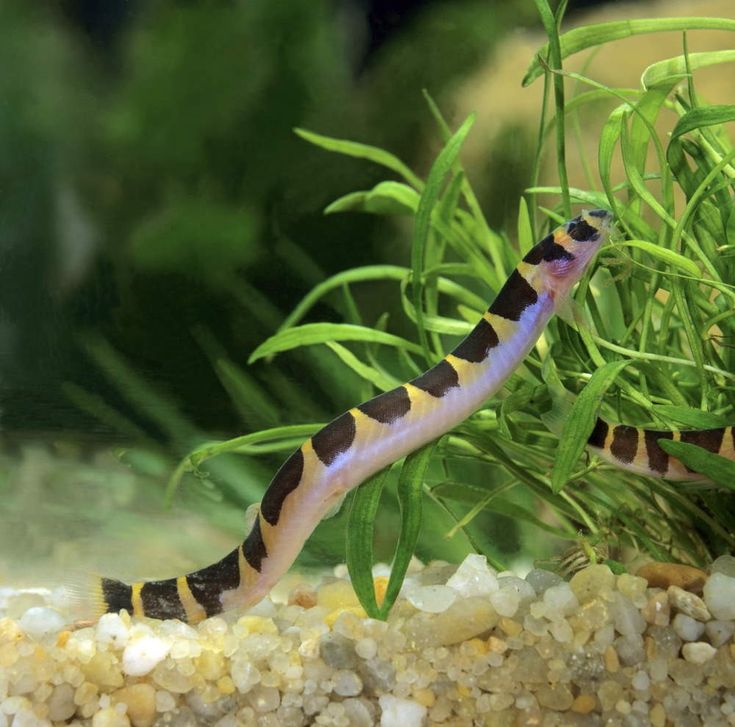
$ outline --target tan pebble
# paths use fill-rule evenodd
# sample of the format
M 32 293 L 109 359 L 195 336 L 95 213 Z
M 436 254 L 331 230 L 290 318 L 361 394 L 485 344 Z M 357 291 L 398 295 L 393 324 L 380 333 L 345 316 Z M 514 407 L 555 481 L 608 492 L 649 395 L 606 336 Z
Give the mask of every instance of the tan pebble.
M 644 644 L 646 656 L 649 662 L 655 659 L 657 655 L 657 649 L 655 641 L 651 636 L 646 636 L 644 640 Z
M 272 619 L 259 616 L 247 615 L 237 620 L 236 627 L 243 630 L 248 634 L 278 634 L 278 629 Z
M 731 643 L 733 644 L 730 644 L 729 649 L 731 658 L 735 659 L 735 643 Z
M 497 626 L 507 635 L 513 637 L 518 636 L 522 632 L 523 628 L 522 624 L 508 617 L 501 617 Z
M 127 705 L 127 712 L 128 718 L 134 727 L 149 727 L 153 724 L 156 712 L 155 703 L 155 690 L 150 684 L 144 683 L 139 683 L 115 691 L 112 696 L 114 702 L 121 702 Z
M 619 659 L 615 648 L 611 645 L 609 645 L 604 652 L 604 662 L 606 670 L 611 673 L 616 673 L 620 667 Z
M 565 712 L 570 709 L 574 701 L 573 695 L 567 687 L 561 684 L 557 684 L 553 686 L 542 686 L 536 693 L 536 698 L 541 706 L 556 711 Z
M 640 568 L 636 575 L 647 580 L 650 587 L 657 587 L 666 589 L 670 586 L 674 585 L 690 592 L 701 593 L 707 577 L 705 572 L 697 568 L 688 565 L 668 563 L 650 562 Z
M 660 626 L 667 626 L 670 621 L 670 612 L 669 599 L 666 592 L 659 592 L 651 596 L 641 612 L 645 620 L 650 624 Z
M 65 630 L 60 632 L 57 638 L 56 645 L 57 647 L 62 648 L 66 645 L 72 633 L 70 630 Z
M 74 703 L 79 706 L 82 706 L 90 703 L 96 701 L 99 689 L 96 685 L 89 682 L 83 682 L 76 690 L 74 696 Z
M 388 581 L 388 577 L 384 576 L 378 576 L 373 579 L 374 588 L 376 603 L 380 606 L 382 605 L 387 589 Z
M 317 604 L 330 610 L 353 607 L 359 606 L 359 601 L 350 583 L 346 581 L 339 580 L 334 582 L 322 585 L 317 594 Z
M 664 707 L 659 702 L 650 709 L 649 716 L 652 727 L 665 727 L 666 723 L 666 713 Z
M 203 676 L 207 681 L 215 681 L 225 674 L 226 668 L 224 655 L 220 652 L 211 650 L 204 650 L 195 661 L 197 672 Z
M 694 642 L 685 644 L 682 648 L 682 655 L 685 660 L 693 664 L 703 664 L 712 659 L 718 651 L 715 648 L 706 642 Z
M 293 589 L 289 595 L 288 600 L 288 605 L 297 605 L 307 609 L 314 607 L 317 603 L 317 597 L 312 588 L 305 584 L 301 584 Z
M 228 695 L 234 693 L 235 687 L 233 680 L 228 676 L 224 676 L 217 680 L 216 684 L 218 689 L 221 694 Z
M 488 650 L 493 653 L 501 654 L 506 652 L 508 648 L 507 642 L 494 636 L 490 636 L 487 643 Z
M 583 714 L 587 714 L 591 712 L 595 709 L 597 702 L 595 695 L 583 694 L 579 694 L 574 700 L 571 707 L 571 710 L 576 713 Z
M 420 704 L 428 708 L 432 707 L 437 699 L 434 692 L 427 688 L 420 688 L 413 691 L 413 699 Z
M 346 613 L 350 613 L 353 614 L 359 618 L 366 618 L 367 615 L 361 606 L 351 606 L 349 607 L 342 607 L 335 609 L 324 617 L 324 623 L 329 626 L 332 627 L 339 617 Z
M 671 605 L 679 611 L 698 621 L 705 622 L 711 619 L 711 615 L 704 601 L 698 596 L 675 585 L 668 587 L 667 594 Z
M 575 574 L 569 582 L 569 585 L 576 596 L 580 603 L 585 603 L 597 597 L 605 597 L 607 593 L 611 592 L 615 584 L 615 576 L 608 566 L 600 564 L 591 565 Z
M 92 727 L 130 727 L 131 723 L 127 716 L 118 712 L 114 707 L 109 707 L 96 712 L 92 719 Z

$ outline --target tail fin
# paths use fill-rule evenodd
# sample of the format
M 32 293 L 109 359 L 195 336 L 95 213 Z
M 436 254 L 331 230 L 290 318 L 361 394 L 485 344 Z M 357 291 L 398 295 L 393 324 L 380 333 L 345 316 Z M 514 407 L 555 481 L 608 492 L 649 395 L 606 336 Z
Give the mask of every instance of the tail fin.
M 101 615 L 113 609 L 108 605 L 103 587 L 103 581 L 109 581 L 97 575 L 80 572 L 65 576 L 66 583 L 63 588 L 63 599 L 70 615 L 77 621 L 96 621 Z M 126 588 L 125 584 L 115 581 L 120 587 Z M 128 607 L 123 605 L 113 610 Z

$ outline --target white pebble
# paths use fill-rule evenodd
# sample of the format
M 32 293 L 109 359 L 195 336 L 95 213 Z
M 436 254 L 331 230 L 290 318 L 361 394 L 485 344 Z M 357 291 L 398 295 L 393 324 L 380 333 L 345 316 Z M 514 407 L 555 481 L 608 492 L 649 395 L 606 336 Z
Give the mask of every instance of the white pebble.
M 464 597 L 480 596 L 487 595 L 498 590 L 498 580 L 495 573 L 488 565 L 485 556 L 477 554 L 468 554 L 453 575 L 448 579 L 446 585 Z
M 347 670 L 337 670 L 332 678 L 334 682 L 334 692 L 338 695 L 344 697 L 353 697 L 358 695 L 362 692 L 363 685 L 362 681 L 358 675 L 351 671 Z
M 62 630 L 66 623 L 66 619 L 56 610 L 46 607 L 32 607 L 27 610 L 19 620 L 19 624 L 25 633 L 34 638 L 39 639 L 49 635 L 57 633 Z
M 731 555 L 722 555 L 714 560 L 711 567 L 711 573 L 716 573 L 718 572 L 731 577 L 735 577 L 735 558 Z
M 509 589 L 494 592 L 490 596 L 490 602 L 500 616 L 507 617 L 513 617 L 519 608 L 521 598 L 516 591 Z
M 564 643 L 568 643 L 573 639 L 574 633 L 569 623 L 565 619 L 551 621 L 552 622 L 549 630 L 552 636 L 557 642 Z
M 457 597 L 457 592 L 448 586 L 436 585 L 430 585 L 428 586 L 419 586 L 412 589 L 406 594 L 407 600 L 415 607 L 419 610 L 430 613 L 440 613 L 445 611 L 453 604 Z
M 156 712 L 165 712 L 172 711 L 176 706 L 176 700 L 170 692 L 162 690 L 156 691 L 155 700 Z
M 61 684 L 55 687 L 48 701 L 48 716 L 50 720 L 60 722 L 66 721 L 72 717 L 76 710 L 76 705 L 74 702 L 74 689 L 68 684 Z
M 682 648 L 682 654 L 685 660 L 694 664 L 704 664 L 715 656 L 717 650 L 709 644 L 705 642 L 696 642 L 685 644 Z
M 525 580 L 516 576 L 509 576 L 498 577 L 498 585 L 500 590 L 508 591 L 512 591 L 516 593 L 521 601 L 535 600 L 536 593 L 532 585 Z
M 114 644 L 119 647 L 123 647 L 127 644 L 130 627 L 128 623 L 123 620 L 118 613 L 107 613 L 101 616 L 96 626 L 96 635 L 98 642 Z
M 371 638 L 364 638 L 357 641 L 355 645 L 355 653 L 363 659 L 372 659 L 377 653 L 377 644 L 375 640 Z
M 123 651 L 122 666 L 123 673 L 133 676 L 141 676 L 148 673 L 168 655 L 170 648 L 170 644 L 162 639 L 151 635 L 144 635 L 128 643 Z
M 577 598 L 568 583 L 561 583 L 561 584 L 549 587 L 544 593 L 543 600 L 549 619 L 561 619 L 578 609 L 579 603 Z
M 704 600 L 710 612 L 715 619 L 724 620 L 735 620 L 735 578 L 723 574 L 719 572 L 715 572 L 708 579 L 704 586 L 703 592 Z
M 631 681 L 633 688 L 639 691 L 643 691 L 648 689 L 650 685 L 650 679 L 647 673 L 641 670 L 635 673 Z
M 735 624 L 731 621 L 722 621 L 714 620 L 709 622 L 704 626 L 710 642 L 713 646 L 718 647 L 724 644 L 732 637 L 735 632 Z
M 704 624 L 700 623 L 684 613 L 677 613 L 672 622 L 673 631 L 683 640 L 689 642 L 697 641 L 701 637 L 704 632 L 705 628 Z
M 625 596 L 619 592 L 613 592 L 610 607 L 610 611 L 616 630 L 624 636 L 632 636 L 644 633 L 646 626 L 645 620 L 636 606 Z
M 231 668 L 231 677 L 235 686 L 241 693 L 245 693 L 249 691 L 261 681 L 261 674 L 257 667 L 250 661 L 246 659 L 238 659 L 232 661 Z
M 384 695 L 379 698 L 379 704 L 382 711 L 380 725 L 382 727 L 422 727 L 427 713 L 426 707 L 412 700 L 403 699 L 390 695 Z

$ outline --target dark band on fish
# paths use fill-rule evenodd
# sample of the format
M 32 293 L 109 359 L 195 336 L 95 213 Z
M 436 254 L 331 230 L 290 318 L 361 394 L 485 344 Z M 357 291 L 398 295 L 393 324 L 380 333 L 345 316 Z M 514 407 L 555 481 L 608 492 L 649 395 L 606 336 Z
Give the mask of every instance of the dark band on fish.
M 257 571 L 260 572 L 263 559 L 267 558 L 267 551 L 265 543 L 263 539 L 259 516 L 257 517 L 250 532 L 242 544 L 243 555 L 248 564 Z
M 588 439 L 588 445 L 599 448 L 604 448 L 605 443 L 609 429 L 608 423 L 598 417 L 595 423 L 593 430 Z
M 444 359 L 420 376 L 412 380 L 411 384 L 437 398 L 443 397 L 449 389 L 459 386 L 459 380 L 457 372 L 447 360 Z
M 673 439 L 673 432 L 667 431 L 644 430 L 644 438 L 649 465 L 652 470 L 663 474 L 668 470 L 669 455 L 663 450 L 658 442 L 659 439 Z
M 537 265 L 543 261 L 548 262 L 562 259 L 565 260 L 573 260 L 575 256 L 561 245 L 556 242 L 554 234 L 552 233 L 542 240 L 529 251 L 523 259 L 526 263 Z
M 610 448 L 611 452 L 616 458 L 625 463 L 631 463 L 635 457 L 637 451 L 638 441 L 638 429 L 634 427 L 625 425 L 616 425 L 613 431 L 613 440 Z
M 116 612 L 124 609 L 131 613 L 133 612 L 132 597 L 132 586 L 113 579 L 105 578 L 101 578 L 101 585 L 103 598 L 108 611 Z
M 404 385 L 397 388 L 379 395 L 357 407 L 362 413 L 381 423 L 390 424 L 406 415 L 411 407 L 410 397 Z
M 187 615 L 180 598 L 178 591 L 176 579 L 165 579 L 167 580 L 147 582 L 142 585 L 140 595 L 143 612 L 147 617 L 156 618 L 174 618 L 183 621 L 187 621 Z
M 328 467 L 338 455 L 348 450 L 354 440 L 356 432 L 355 418 L 350 412 L 346 412 L 335 419 L 314 435 L 311 440 L 314 451 L 321 462 Z
M 298 487 L 303 474 L 304 464 L 304 456 L 300 447 L 285 462 L 278 471 L 264 495 L 260 507 L 261 513 L 266 521 L 271 525 L 277 524 L 285 498 Z
M 584 220 L 580 218 L 578 218 L 568 224 L 567 232 L 572 239 L 579 242 L 595 240 L 598 236 L 598 231 Z
M 472 331 L 468 335 L 452 352 L 452 356 L 474 363 L 480 363 L 486 359 L 490 350 L 498 345 L 499 340 L 497 334 L 491 324 L 486 319 L 482 318 Z
M 239 547 L 218 562 L 186 576 L 188 586 L 195 600 L 204 608 L 207 618 L 222 612 L 220 596 L 223 591 L 236 589 L 240 585 L 239 552 Z
M 537 293 L 524 277 L 516 269 L 511 274 L 493 302 L 488 309 L 491 314 L 498 315 L 513 321 L 518 321 L 526 308 L 536 303 L 538 299 Z

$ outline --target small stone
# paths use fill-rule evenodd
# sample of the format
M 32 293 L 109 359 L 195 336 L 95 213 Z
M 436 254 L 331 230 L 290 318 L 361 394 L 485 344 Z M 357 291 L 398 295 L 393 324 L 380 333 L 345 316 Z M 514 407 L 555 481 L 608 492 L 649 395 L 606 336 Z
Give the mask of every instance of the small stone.
M 355 667 L 357 663 L 357 657 L 354 642 L 339 633 L 329 632 L 321 637 L 319 641 L 319 652 L 321 657 L 327 665 L 335 669 L 349 669 Z
M 614 592 L 611 597 L 610 610 L 610 614 L 613 620 L 617 632 L 625 636 L 630 636 L 643 633 L 646 627 L 646 622 L 638 609 L 626 596 L 619 592 Z
M 672 626 L 674 631 L 683 641 L 692 642 L 700 638 L 704 632 L 705 628 L 704 624 L 700 623 L 684 613 L 677 613 L 672 622 Z
M 170 648 L 169 643 L 153 635 L 143 635 L 128 643 L 123 651 L 122 666 L 123 673 L 133 676 L 141 676 L 150 672 L 168 655 Z
M 127 716 L 119 712 L 114 707 L 106 707 L 95 713 L 92 719 L 92 727 L 130 727 L 130 722 Z
M 548 617 L 552 620 L 561 619 L 577 610 L 579 606 L 579 602 L 574 592 L 568 583 L 562 583 L 561 584 L 549 587 L 544 593 L 543 598 L 543 602 L 546 607 Z
M 494 627 L 498 622 L 498 614 L 491 604 L 485 599 L 480 597 L 471 597 L 456 601 L 450 608 L 435 617 L 431 622 L 431 634 L 435 642 L 445 646 L 458 643 L 480 635 Z
M 273 712 L 279 707 L 281 698 L 278 690 L 274 687 L 267 687 L 259 685 L 251 689 L 247 694 L 247 699 L 253 709 L 260 714 L 264 714 L 269 712 Z
M 446 585 L 463 597 L 483 596 L 490 594 L 499 589 L 498 580 L 494 571 L 489 567 L 485 556 L 477 554 L 468 554 L 452 576 L 447 580 Z
M 342 580 L 338 580 L 334 582 L 322 585 L 318 591 L 317 596 L 317 604 L 331 611 L 342 608 L 359 607 L 359 601 L 351 584 L 347 581 Z
M 344 697 L 353 697 L 358 695 L 362 692 L 363 685 L 362 681 L 358 675 L 351 671 L 347 670 L 337 670 L 332 677 L 334 684 L 334 692 L 338 695 Z
M 703 594 L 705 603 L 710 612 L 716 619 L 723 620 L 735 620 L 735 578 L 716 572 L 711 575 L 704 585 Z
M 427 713 L 427 708 L 423 705 L 415 701 L 396 697 L 391 695 L 382 695 L 379 699 L 379 703 L 381 710 L 381 714 L 380 727 L 422 727 Z
M 541 706 L 556 711 L 566 711 L 570 709 L 574 701 L 574 697 L 567 687 L 562 684 L 557 684 L 553 686 L 542 686 L 536 693 L 536 698 Z
M 48 607 L 32 607 L 27 610 L 20 619 L 18 623 L 25 633 L 35 639 L 40 639 L 57 633 L 63 629 L 66 623 L 66 619 L 56 610 Z
M 671 585 L 675 585 L 687 591 L 700 592 L 707 578 L 706 573 L 698 568 L 682 564 L 651 562 L 639 568 L 636 575 L 647 580 L 650 587 L 655 587 L 666 589 Z
M 673 584 L 667 589 L 667 593 L 670 604 L 679 611 L 698 621 L 706 622 L 710 619 L 711 615 L 704 602 L 700 597 Z
M 619 670 L 620 666 L 618 655 L 614 647 L 611 645 L 605 649 L 603 656 L 605 668 L 609 673 L 615 673 Z
M 406 595 L 407 600 L 417 609 L 429 613 L 439 613 L 447 610 L 457 598 L 457 591 L 447 586 L 437 585 L 429 585 L 411 588 Z
M 48 718 L 53 721 L 62 722 L 71 718 L 74 714 L 77 706 L 74 701 L 75 690 L 70 684 L 61 684 L 55 687 L 48 701 Z
M 687 662 L 700 665 L 705 663 L 712 659 L 717 652 L 716 648 L 705 642 L 686 643 L 682 648 L 682 655 Z
M 95 627 L 97 642 L 111 644 L 119 648 L 124 647 L 127 643 L 130 630 L 130 623 L 129 618 L 124 619 L 117 613 L 105 613 L 100 618 Z
M 154 688 L 149 684 L 143 683 L 139 683 L 117 690 L 113 695 L 113 699 L 118 702 L 121 702 L 127 705 L 127 714 L 130 721 L 134 727 L 150 727 L 153 723 L 155 719 L 156 709 L 156 693 Z
M 596 698 L 592 695 L 588 694 L 579 694 L 574 700 L 571 707 L 571 711 L 580 714 L 588 714 L 595 709 L 597 702 Z
M 710 570 L 711 573 L 721 573 L 730 577 L 735 578 L 735 557 L 729 554 L 725 554 L 715 559 L 712 564 Z
M 626 573 L 622 573 L 617 578 L 617 589 L 626 596 L 638 607 L 642 607 L 646 602 L 646 590 L 648 586 L 646 579 Z
M 526 576 L 526 580 L 534 589 L 537 595 L 541 595 L 549 588 L 563 583 L 563 579 L 558 574 L 542 569 L 532 569 Z
M 261 678 L 261 674 L 259 670 L 252 661 L 246 658 L 233 659 L 231 665 L 230 676 L 235 686 L 241 694 L 247 693 L 255 686 L 260 683 Z
M 729 621 L 711 620 L 704 627 L 710 642 L 713 646 L 718 647 L 726 643 L 732 637 L 735 632 L 735 623 Z
M 648 623 L 659 626 L 667 626 L 670 621 L 670 607 L 668 597 L 666 592 L 659 592 L 652 595 L 642 609 L 641 614 Z
M 498 615 L 506 617 L 513 617 L 518 610 L 521 600 L 517 592 L 510 589 L 505 589 L 494 592 L 490 596 L 490 602 Z
M 666 712 L 661 703 L 657 703 L 650 709 L 649 716 L 651 721 L 652 727 L 665 727 L 667 718 Z
M 569 585 L 579 601 L 583 604 L 595 598 L 601 598 L 605 599 L 612 590 L 615 584 L 615 577 L 608 566 L 600 564 L 591 565 L 575 574 L 570 580 Z

